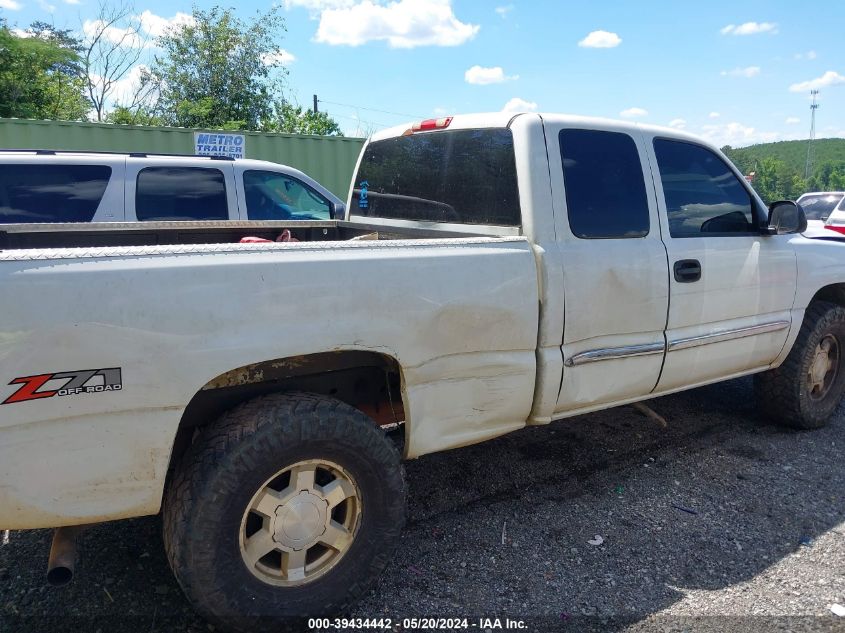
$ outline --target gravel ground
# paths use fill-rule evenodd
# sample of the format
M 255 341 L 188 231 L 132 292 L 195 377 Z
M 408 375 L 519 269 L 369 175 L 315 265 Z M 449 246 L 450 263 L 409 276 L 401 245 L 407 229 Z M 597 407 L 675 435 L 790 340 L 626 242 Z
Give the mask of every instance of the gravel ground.
M 744 379 L 655 400 L 650 405 L 670 422 L 667 429 L 629 407 L 583 416 L 544 427 L 531 428 L 481 445 L 425 457 L 407 464 L 410 517 L 395 558 L 378 584 L 348 617 L 459 617 L 485 628 L 479 618 L 522 620 L 526 630 L 707 631 L 782 630 L 845 631 L 845 619 L 830 612 L 833 604 L 845 605 L 845 408 L 825 430 L 796 433 L 765 424 L 754 413 L 751 381 Z M 170 574 L 162 549 L 159 520 L 153 517 L 95 527 L 81 538 L 82 558 L 73 584 L 56 590 L 45 586 L 44 576 L 50 540 L 50 531 L 11 532 L 8 544 L 0 546 L 0 631 L 79 630 L 115 633 L 134 631 L 196 632 L 214 630 L 193 614 Z

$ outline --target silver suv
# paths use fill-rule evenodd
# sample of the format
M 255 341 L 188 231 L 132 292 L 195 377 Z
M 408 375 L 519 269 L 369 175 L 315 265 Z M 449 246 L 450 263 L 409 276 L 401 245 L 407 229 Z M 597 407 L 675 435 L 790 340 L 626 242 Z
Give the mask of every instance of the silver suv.
M 0 224 L 19 223 L 233 220 L 316 220 L 343 219 L 346 206 L 339 198 L 302 172 L 287 166 L 260 160 L 136 153 L 102 153 L 46 150 L 0 150 Z

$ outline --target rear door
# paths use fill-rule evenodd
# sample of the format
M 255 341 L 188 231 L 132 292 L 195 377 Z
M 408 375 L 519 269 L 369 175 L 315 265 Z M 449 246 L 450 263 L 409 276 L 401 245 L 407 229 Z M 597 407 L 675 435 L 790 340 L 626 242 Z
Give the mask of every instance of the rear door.
M 126 167 L 126 221 L 201 221 L 238 219 L 237 197 L 234 179 L 233 161 L 183 158 L 144 157 L 128 157 Z
M 789 243 L 791 235 L 763 235 L 760 229 L 767 212 L 737 170 L 715 151 L 698 143 L 646 134 L 653 170 L 670 270 L 670 297 L 667 328 L 667 356 L 657 391 L 669 390 L 715 380 L 765 367 L 780 354 L 788 334 L 797 280 L 796 256 Z
M 666 252 L 661 237 L 657 206 L 647 158 L 640 134 L 612 125 L 579 128 L 564 120 L 547 119 L 545 123 L 555 211 L 557 237 L 563 256 L 565 300 L 562 351 L 565 366 L 555 413 L 569 412 L 640 397 L 652 391 L 657 383 L 664 355 L 664 333 L 668 304 L 668 278 Z

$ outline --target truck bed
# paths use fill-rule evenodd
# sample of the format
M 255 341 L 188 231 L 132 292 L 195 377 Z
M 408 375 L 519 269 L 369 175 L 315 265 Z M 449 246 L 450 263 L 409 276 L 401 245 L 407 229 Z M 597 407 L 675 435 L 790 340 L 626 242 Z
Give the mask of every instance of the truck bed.
M 64 223 L 24 224 L 0 224 L 0 250 L 137 246 L 238 243 L 243 237 L 257 237 L 274 241 L 285 228 L 300 242 L 345 240 L 378 232 L 378 239 L 427 238 L 457 237 L 479 235 L 474 232 L 447 232 L 422 228 L 397 229 L 396 233 L 386 233 L 378 227 L 360 223 L 333 220 L 319 221 L 225 221 Z

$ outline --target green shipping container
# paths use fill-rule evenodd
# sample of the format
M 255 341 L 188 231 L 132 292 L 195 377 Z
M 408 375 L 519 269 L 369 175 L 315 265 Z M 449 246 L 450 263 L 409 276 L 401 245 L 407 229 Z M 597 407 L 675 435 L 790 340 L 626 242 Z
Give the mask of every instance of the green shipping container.
M 193 154 L 195 147 L 195 132 L 216 132 L 212 130 L 137 126 L 64 121 L 48 121 L 0 118 L 0 149 L 40 149 L 182 154 Z M 245 157 L 276 162 L 294 167 L 306 173 L 346 201 L 350 183 L 358 156 L 365 139 L 276 133 L 217 131 L 228 134 L 235 133 L 245 135 Z

